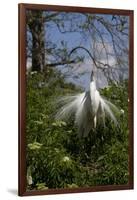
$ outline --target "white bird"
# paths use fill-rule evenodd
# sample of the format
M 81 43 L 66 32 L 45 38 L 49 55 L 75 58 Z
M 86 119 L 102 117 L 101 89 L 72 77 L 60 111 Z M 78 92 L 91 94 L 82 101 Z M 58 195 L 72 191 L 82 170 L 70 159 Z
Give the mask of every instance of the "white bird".
M 78 136 L 81 137 L 87 137 L 92 128 L 96 128 L 97 124 L 97 121 L 99 121 L 99 119 L 103 119 L 101 121 L 105 126 L 105 120 L 106 116 L 109 117 L 117 126 L 117 121 L 114 113 L 115 113 L 119 112 L 116 106 L 102 97 L 96 87 L 96 83 L 95 78 L 93 71 L 92 70 L 90 81 L 90 86 L 88 91 L 83 92 L 83 93 L 72 96 L 61 97 L 58 102 L 59 103 L 63 104 L 63 105 L 59 110 L 56 115 L 56 120 L 67 120 L 74 115 L 75 119 L 75 123 L 78 128 Z

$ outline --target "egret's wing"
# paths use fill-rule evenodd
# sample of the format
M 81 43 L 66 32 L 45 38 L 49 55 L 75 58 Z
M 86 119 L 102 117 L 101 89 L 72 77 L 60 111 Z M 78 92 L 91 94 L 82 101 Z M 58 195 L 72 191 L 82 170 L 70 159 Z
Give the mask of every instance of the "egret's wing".
M 101 97 L 100 100 L 102 111 L 106 113 L 114 122 L 116 125 L 118 123 L 114 113 L 118 113 L 119 112 L 116 106 L 110 102 L 105 99 Z
M 100 94 L 97 90 L 93 92 L 95 93 L 94 94 L 88 91 L 77 95 L 62 97 L 57 100 L 59 105 L 61 105 L 61 107 L 57 113 L 55 117 L 56 120 L 65 120 L 69 119 L 73 114 L 75 118 L 75 123 L 78 128 L 78 135 L 79 137 L 84 136 L 82 137 L 87 137 L 94 124 L 94 128 L 96 128 L 96 123 L 99 118 L 102 118 L 104 125 L 105 117 L 106 115 L 110 117 L 114 122 L 117 126 L 117 121 L 115 115 L 115 114 L 119 112 L 119 111 L 115 105 L 108 101 L 103 97 Z
M 75 124 L 77 125 L 78 129 L 78 136 L 81 137 L 86 137 L 90 131 L 92 127 L 91 118 L 91 100 L 89 94 L 90 96 L 89 92 L 85 92 L 84 97 L 82 97 L 82 101 L 80 103 L 78 108 L 76 112 L 75 119 Z
M 86 93 L 82 93 L 74 96 L 69 96 L 60 98 L 59 102 L 63 105 L 59 110 L 56 115 L 55 118 L 56 119 L 58 120 L 63 119 L 65 120 L 71 117 L 72 115 L 72 114 L 76 113 L 78 108 L 79 108 L 82 101 L 84 97 L 84 94 Z
M 119 114 L 120 112 L 118 108 L 112 103 L 104 98 L 104 102 L 105 100 L 106 104 L 108 104 L 108 105 L 113 111 L 115 113 Z
M 94 124 L 94 128 L 96 128 L 97 122 L 98 114 L 100 110 L 100 103 L 101 105 L 100 100 L 101 99 L 99 91 L 96 90 L 94 96 L 94 100 L 93 98 L 90 99 L 93 99 L 92 102 L 92 112 Z M 92 94 L 91 95 L 92 97 Z

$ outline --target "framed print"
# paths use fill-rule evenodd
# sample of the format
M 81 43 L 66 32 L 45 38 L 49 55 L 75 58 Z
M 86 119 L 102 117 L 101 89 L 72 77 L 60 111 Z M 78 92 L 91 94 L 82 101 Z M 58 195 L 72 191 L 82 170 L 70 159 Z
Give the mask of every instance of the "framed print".
M 19 4 L 19 196 L 81 192 L 87 192 L 116 190 L 133 189 L 133 52 L 133 10 L 105 9 L 82 7 L 57 6 L 34 4 Z

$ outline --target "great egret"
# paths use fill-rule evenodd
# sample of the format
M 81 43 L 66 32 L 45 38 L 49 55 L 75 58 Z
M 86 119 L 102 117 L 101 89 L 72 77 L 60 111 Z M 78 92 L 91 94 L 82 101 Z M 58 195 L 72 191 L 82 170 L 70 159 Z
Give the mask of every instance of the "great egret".
M 89 90 L 84 92 L 83 93 L 72 96 L 60 97 L 59 102 L 63 105 L 57 113 L 55 118 L 57 119 L 55 120 L 67 120 L 72 116 L 74 115 L 75 119 L 75 123 L 78 128 L 78 136 L 81 137 L 87 137 L 92 128 L 96 128 L 97 124 L 97 123 L 101 118 L 101 122 L 105 125 L 105 117 L 108 116 L 117 126 L 117 122 L 114 112 L 119 112 L 116 106 L 110 102 L 100 95 L 99 91 L 97 90 L 95 76 L 94 77 L 94 72 L 92 71 L 90 79 L 90 83 Z

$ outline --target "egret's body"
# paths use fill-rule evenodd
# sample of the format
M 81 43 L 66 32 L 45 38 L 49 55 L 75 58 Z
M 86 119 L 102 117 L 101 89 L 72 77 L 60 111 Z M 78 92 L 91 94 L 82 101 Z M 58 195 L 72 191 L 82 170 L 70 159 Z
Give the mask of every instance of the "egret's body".
M 92 71 L 89 90 L 77 95 L 73 96 L 71 96 L 63 97 L 59 100 L 64 104 L 58 112 L 56 116 L 57 121 L 58 120 L 64 120 L 69 119 L 73 114 L 75 117 L 75 124 L 77 125 L 78 129 L 78 134 L 80 138 L 82 136 L 87 137 L 92 128 L 96 128 L 97 124 L 97 121 L 101 118 L 104 125 L 105 121 L 105 115 L 109 116 L 114 122 L 117 125 L 117 121 L 113 112 L 114 111 L 118 112 L 118 109 L 111 103 L 103 98 L 100 94 L 96 87 L 96 84 L 93 72 Z

